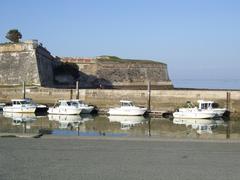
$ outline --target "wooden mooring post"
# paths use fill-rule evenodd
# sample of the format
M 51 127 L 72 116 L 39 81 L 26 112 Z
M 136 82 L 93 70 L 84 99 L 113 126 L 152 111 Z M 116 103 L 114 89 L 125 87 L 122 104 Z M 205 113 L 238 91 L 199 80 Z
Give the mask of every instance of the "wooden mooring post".
M 70 89 L 70 99 L 72 99 L 73 95 L 73 91 L 74 90 Z
M 76 81 L 76 99 L 79 99 L 79 81 Z
M 148 106 L 147 107 L 149 113 L 151 110 L 151 81 L 148 81 Z
M 232 121 L 230 121 L 231 109 L 231 94 L 232 93 L 228 92 L 226 94 L 226 108 L 228 112 L 227 111 L 228 115 L 228 123 L 226 131 L 226 138 L 229 139 L 230 139 L 231 135 L 232 127 Z
M 228 92 L 226 94 L 226 104 L 227 108 L 226 106 L 228 112 L 230 112 L 231 108 L 230 105 L 231 107 L 230 103 L 231 105 L 231 94 L 232 93 Z
M 23 99 L 27 98 L 26 97 L 26 94 L 25 81 L 23 81 L 22 91 L 23 95 Z

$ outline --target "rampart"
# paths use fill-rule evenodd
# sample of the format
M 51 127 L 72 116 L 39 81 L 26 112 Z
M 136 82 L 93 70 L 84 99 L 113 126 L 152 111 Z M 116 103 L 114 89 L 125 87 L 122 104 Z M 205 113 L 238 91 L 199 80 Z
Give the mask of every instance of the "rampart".
M 169 89 L 173 88 L 172 82 L 171 82 L 168 74 L 167 65 L 159 62 L 146 60 L 122 59 L 115 60 L 98 58 L 69 58 L 65 57 L 60 59 L 64 62 L 68 62 L 78 64 L 79 70 L 84 74 L 80 75 L 80 83 L 82 88 L 93 87 L 98 87 L 100 83 L 104 88 L 110 87 L 118 89 L 144 89 L 148 81 L 151 81 L 152 87 L 155 89 Z
M 38 44 L 36 40 L 27 41 L 20 43 L 10 43 L 0 44 L 0 85 L 21 85 L 23 80 L 27 85 L 37 85 L 45 87 L 54 87 L 54 78 L 53 67 L 62 62 L 56 60 L 45 48 Z
M 28 41 L 17 43 L 6 43 L 0 44 L 0 86 L 16 86 L 22 84 L 23 80 L 28 85 L 36 85 L 46 87 L 71 88 L 75 86 L 75 82 L 79 81 L 80 88 L 96 88 L 119 89 L 144 89 L 147 82 L 151 81 L 152 87 L 155 89 L 169 89 L 174 88 L 169 78 L 166 64 L 154 61 L 144 60 L 122 59 L 112 56 L 108 56 L 93 58 L 63 58 L 53 57 L 50 52 L 35 40 Z

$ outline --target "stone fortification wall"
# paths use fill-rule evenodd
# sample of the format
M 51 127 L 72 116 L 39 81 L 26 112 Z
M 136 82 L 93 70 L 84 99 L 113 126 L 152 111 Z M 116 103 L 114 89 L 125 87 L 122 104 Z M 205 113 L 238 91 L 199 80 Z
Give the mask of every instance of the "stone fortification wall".
M 132 61 L 130 60 L 123 63 L 98 63 L 98 67 L 97 76 L 101 78 L 109 80 L 115 88 L 116 87 L 127 86 L 146 87 L 147 82 L 150 81 L 152 85 L 159 86 L 171 86 L 172 84 L 169 78 L 167 70 L 167 65 L 162 63 L 150 62 L 143 62 L 139 61 L 138 63 L 134 62 L 130 62 Z
M 1 44 L 0 47 L 0 84 L 3 85 L 16 85 L 21 84 L 23 80 L 28 84 L 39 84 L 39 77 L 38 70 L 36 64 L 36 56 L 35 52 L 36 44 L 34 43 L 18 43 L 16 44 L 8 43 L 6 44 Z
M 154 89 L 167 88 L 172 88 L 173 86 L 168 74 L 167 65 L 163 63 L 153 61 L 143 60 L 139 60 L 121 59 L 117 61 L 113 61 L 99 58 L 93 59 L 95 58 L 65 58 L 60 59 L 64 62 L 68 62 L 77 64 L 81 72 L 79 80 L 82 88 L 91 87 L 99 87 L 100 83 L 105 88 L 111 87 L 116 88 L 122 89 L 120 88 L 133 89 L 145 89 L 147 86 L 147 82 L 150 81 Z
M 65 62 L 72 63 L 76 64 L 79 68 L 79 71 L 87 75 L 95 75 L 97 72 L 97 60 L 94 58 L 86 58 L 82 57 L 84 58 L 76 57 L 64 57 L 60 59 L 62 60 L 60 61 Z
M 0 44 L 0 85 L 17 85 L 22 84 L 22 81 L 29 85 L 38 85 L 52 87 L 54 83 L 53 67 L 61 61 L 56 61 L 52 55 L 35 40 L 32 41 L 28 41 L 20 43 L 10 43 Z
M 36 49 L 36 59 L 38 72 L 39 76 L 40 84 L 41 86 L 50 87 L 54 87 L 55 85 L 55 81 L 54 68 L 60 65 L 62 62 L 56 58 L 51 55 L 49 51 L 48 51 L 44 48 L 42 46 L 38 46 Z
M 200 99 L 209 100 L 213 100 L 218 103 L 222 107 L 226 107 L 226 93 L 229 92 L 231 93 L 231 103 L 230 105 L 231 111 L 240 114 L 240 91 L 231 91 L 197 90 L 151 90 L 151 109 L 156 111 L 167 110 L 172 111 L 177 108 L 183 106 L 187 101 L 191 101 L 195 103 Z M 97 107 L 105 109 L 111 107 L 118 106 L 121 99 L 130 100 L 134 101 L 138 105 L 147 107 L 148 96 L 148 92 L 145 90 L 118 90 L 96 89 L 81 89 L 80 92 L 80 99 L 84 100 L 89 103 L 96 105 Z M 49 103 L 53 104 L 56 100 L 61 99 L 66 99 L 70 98 L 70 90 L 59 89 L 41 88 L 35 88 L 33 89 L 27 88 L 26 93 L 27 97 L 33 98 L 36 102 L 45 103 Z M 0 102 L 2 101 L 6 102 L 13 98 L 19 98 L 23 95 L 21 89 L 9 88 L 0 88 Z M 73 98 L 75 95 L 75 90 L 73 90 Z

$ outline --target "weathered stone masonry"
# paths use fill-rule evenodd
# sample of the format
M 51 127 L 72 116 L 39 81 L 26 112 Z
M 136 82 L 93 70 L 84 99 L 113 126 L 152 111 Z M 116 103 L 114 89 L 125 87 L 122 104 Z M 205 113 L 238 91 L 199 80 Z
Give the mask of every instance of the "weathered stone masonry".
M 146 89 L 148 81 L 151 81 L 153 89 L 172 89 L 173 87 L 172 83 L 169 78 L 166 64 L 158 62 L 146 60 L 139 60 L 119 59 L 116 61 L 110 59 L 94 58 L 57 58 L 52 56 L 49 51 L 40 44 L 39 45 L 37 40 L 33 40 L 17 43 L 8 43 L 0 44 L 0 86 L 19 85 L 24 81 L 28 85 L 36 85 L 44 87 L 73 88 L 77 79 L 79 81 L 80 88 L 99 88 L 132 89 Z M 56 67 L 66 62 L 76 64 L 79 68 L 79 74 L 78 78 L 72 76 L 71 73 L 62 71 L 61 73 L 57 73 Z
M 64 62 L 69 62 L 77 64 L 81 72 L 87 75 L 84 79 L 80 74 L 80 84 L 84 87 L 94 87 L 94 84 L 96 81 L 106 87 L 111 87 L 121 89 L 121 88 L 130 89 L 146 89 L 148 81 L 151 81 L 152 87 L 155 87 L 156 89 L 163 88 L 171 89 L 173 86 L 171 81 L 170 81 L 167 69 L 167 65 L 163 63 L 153 61 L 145 60 L 137 60 L 123 59 L 117 62 L 111 61 L 104 61 L 98 58 L 95 59 L 91 58 L 62 58 L 61 60 Z
M 54 80 L 53 67 L 62 62 L 56 60 L 47 50 L 38 44 L 38 42 L 33 40 L 34 41 L 27 41 L 23 43 L 10 43 L 0 44 L 0 85 L 17 85 L 22 84 L 22 80 L 28 85 L 36 85 L 50 87 L 54 87 Z

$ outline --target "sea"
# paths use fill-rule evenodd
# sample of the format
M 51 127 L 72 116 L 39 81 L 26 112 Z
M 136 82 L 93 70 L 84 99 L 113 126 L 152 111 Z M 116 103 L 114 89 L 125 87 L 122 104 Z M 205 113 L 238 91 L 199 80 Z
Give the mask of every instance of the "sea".
M 172 79 L 172 81 L 174 85 L 175 88 L 189 88 L 206 89 L 216 89 L 233 90 L 240 90 L 240 79 Z

